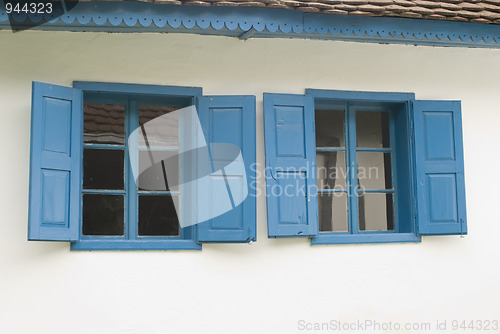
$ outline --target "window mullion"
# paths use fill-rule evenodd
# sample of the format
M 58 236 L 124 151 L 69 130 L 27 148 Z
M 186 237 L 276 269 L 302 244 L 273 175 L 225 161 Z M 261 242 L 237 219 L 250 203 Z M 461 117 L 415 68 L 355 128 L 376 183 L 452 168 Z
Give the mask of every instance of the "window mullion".
M 347 158 L 348 164 L 348 197 L 349 217 L 350 233 L 355 234 L 359 234 L 359 227 L 357 187 L 357 168 L 356 145 L 356 119 L 355 108 L 350 105 L 347 107 L 346 118 L 346 133 L 347 137 L 346 144 L 348 156 Z
M 393 194 L 394 231 L 398 233 L 400 232 L 399 219 L 399 214 L 397 192 L 397 180 L 398 182 L 397 173 L 397 166 L 396 159 L 397 161 L 396 150 L 396 134 L 395 113 L 390 111 L 389 116 L 389 125 L 390 129 L 389 133 L 390 139 L 390 145 L 393 150 L 390 157 L 391 159 L 391 174 Z
M 126 153 L 126 160 L 125 164 L 126 168 L 126 187 L 127 207 L 125 221 L 127 229 L 127 239 L 132 240 L 137 239 L 138 223 L 138 201 L 137 188 L 132 169 L 131 162 L 138 164 L 138 145 L 137 130 L 134 134 L 134 138 L 130 141 L 129 139 L 135 129 L 139 128 L 139 121 L 137 101 L 135 100 L 129 100 L 127 111 L 126 124 L 127 124 L 126 139 L 127 137 L 126 146 L 127 146 Z M 138 171 L 139 166 L 134 166 L 134 169 Z

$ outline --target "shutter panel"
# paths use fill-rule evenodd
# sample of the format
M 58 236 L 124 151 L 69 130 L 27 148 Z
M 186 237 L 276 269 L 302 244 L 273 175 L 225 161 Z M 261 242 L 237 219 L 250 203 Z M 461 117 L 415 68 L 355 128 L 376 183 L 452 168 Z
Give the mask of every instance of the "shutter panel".
M 82 125 L 82 90 L 34 82 L 32 94 L 31 139 L 30 184 L 30 197 L 28 231 L 28 240 L 69 241 L 74 241 L 78 239 L 78 229 L 80 218 L 81 165 Z
M 256 143 L 255 96 L 202 96 L 199 101 L 199 116 L 209 151 L 212 165 L 210 174 L 205 182 L 200 180 L 198 188 L 198 210 L 209 212 L 209 219 L 198 225 L 198 242 L 247 242 L 256 240 L 256 199 L 255 182 L 255 168 L 251 167 L 256 163 Z
M 314 105 L 312 96 L 276 94 L 265 93 L 264 98 L 264 117 L 266 164 L 267 211 L 268 219 L 268 237 L 305 237 L 316 236 L 318 232 L 317 213 L 317 201 L 315 171 L 316 166 L 314 128 Z
M 464 171 L 463 145 L 460 101 L 415 101 L 413 105 L 416 159 L 418 233 L 422 235 L 467 234 L 466 217 Z

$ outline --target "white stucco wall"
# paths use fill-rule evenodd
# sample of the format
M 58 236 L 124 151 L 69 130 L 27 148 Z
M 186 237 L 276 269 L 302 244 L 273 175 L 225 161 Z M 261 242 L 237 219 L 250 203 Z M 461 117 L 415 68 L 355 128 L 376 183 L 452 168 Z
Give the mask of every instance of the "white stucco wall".
M 499 98 L 500 50 L 424 47 L 281 39 L 240 41 L 232 38 L 188 35 L 79 33 L 59 32 L 20 32 L 0 31 L 0 140 L 2 144 L 0 206 L 0 333 L 149 333 L 300 333 L 299 321 L 314 322 L 373 320 L 380 322 L 430 322 L 434 330 L 436 320 L 457 320 L 500 320 L 500 229 L 497 197 L 499 156 L 498 151 L 500 115 Z M 31 81 L 39 81 L 70 86 L 73 80 L 200 86 L 206 94 L 248 94 L 257 96 L 257 160 L 264 162 L 262 92 L 303 93 L 305 88 L 407 92 L 415 92 L 418 99 L 462 99 L 469 237 L 424 237 L 422 243 L 310 246 L 308 239 L 267 239 L 265 196 L 258 198 L 258 241 L 252 245 L 204 245 L 202 251 L 92 252 L 70 251 L 68 243 L 27 242 L 29 148 Z

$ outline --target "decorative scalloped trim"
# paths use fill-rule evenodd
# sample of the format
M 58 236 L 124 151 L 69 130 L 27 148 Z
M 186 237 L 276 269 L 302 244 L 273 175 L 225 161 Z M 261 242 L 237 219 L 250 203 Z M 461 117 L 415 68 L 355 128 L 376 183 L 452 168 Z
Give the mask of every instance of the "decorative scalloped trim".
M 89 27 L 102 27 L 101 31 L 115 31 L 140 32 L 146 28 L 150 31 L 171 32 L 190 30 L 207 30 L 211 33 L 219 35 L 238 36 L 252 32 L 251 37 L 287 37 L 356 40 L 368 42 L 402 43 L 488 47 L 495 48 L 500 47 L 500 26 L 480 24 L 395 18 L 342 16 L 273 9 L 230 7 L 208 7 L 161 5 L 138 2 L 81 2 L 68 13 L 56 18 L 52 15 L 26 14 L 15 14 L 11 17 L 17 22 L 24 22 L 28 20 L 36 24 L 43 20 L 47 22 L 35 28 L 44 30 L 63 29 L 71 30 Z M 8 16 L 3 7 L 0 13 L 0 27 L 8 25 Z

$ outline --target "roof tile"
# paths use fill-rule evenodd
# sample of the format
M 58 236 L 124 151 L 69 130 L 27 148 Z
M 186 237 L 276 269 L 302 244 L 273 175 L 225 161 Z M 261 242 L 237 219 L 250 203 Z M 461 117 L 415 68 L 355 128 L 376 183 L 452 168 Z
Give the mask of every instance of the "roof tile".
M 481 17 L 492 20 L 500 19 L 500 13 L 496 13 L 488 11 L 482 11 L 479 13 L 481 16 Z
M 493 22 L 493 21 L 483 18 L 479 18 L 475 19 L 472 19 L 471 22 L 478 23 L 488 24 Z
M 402 0 L 394 0 L 394 2 L 395 4 L 407 7 L 411 7 L 416 6 L 416 3 L 414 1 Z
M 366 1 L 364 0 L 343 0 L 342 2 L 349 5 L 361 5 L 366 4 Z
M 379 6 L 384 6 L 393 4 L 395 2 L 392 0 L 368 0 L 368 3 Z
M 329 10 L 324 10 L 323 13 L 332 14 L 343 15 L 347 15 L 348 13 L 349 12 L 337 9 L 327 9 Z
M 352 15 L 363 16 L 372 16 L 371 13 L 364 11 L 355 11 L 351 13 Z
M 428 8 L 420 7 L 413 7 L 412 6 L 411 11 L 414 12 L 424 15 L 430 15 L 434 13 L 434 11 Z
M 372 12 L 376 13 L 385 11 L 384 10 L 384 7 L 380 6 L 371 5 L 369 4 L 365 4 L 367 5 L 362 5 L 358 7 L 359 10 L 365 12 Z
M 353 5 L 341 4 L 339 5 L 335 5 L 335 9 L 338 9 L 346 11 L 356 11 L 357 9 L 357 7 Z
M 463 17 L 467 19 L 471 19 L 480 17 L 480 13 L 478 12 L 469 11 L 465 10 L 461 10 L 456 12 L 457 15 Z
M 435 1 L 419 0 L 418 0 L 414 2 L 419 6 L 420 6 L 428 8 L 439 8 L 441 4 Z
M 479 11 L 483 10 L 483 8 L 482 6 L 472 2 L 471 0 L 467 1 L 469 2 L 464 2 L 459 5 L 463 8 L 461 9 L 463 9 L 471 11 Z
M 373 0 L 136 0 L 150 3 L 176 5 L 213 6 L 233 6 L 278 8 L 308 12 L 319 12 L 327 14 L 369 16 L 403 17 L 470 22 L 485 24 L 500 24 L 500 0 Z M 128 0 L 113 0 L 117 1 L 130 1 Z M 83 1 L 93 1 L 91 0 L 79 0 Z
M 317 2 L 322 3 L 330 4 L 332 5 L 336 4 L 340 4 L 343 2 L 340 0 L 317 0 Z
M 422 18 L 423 16 L 423 15 L 413 12 L 404 12 L 400 14 L 402 17 L 413 18 Z
M 452 16 L 457 16 L 456 11 L 452 11 L 447 9 L 441 8 L 436 8 L 433 12 L 439 15 L 447 16 L 454 17 Z

